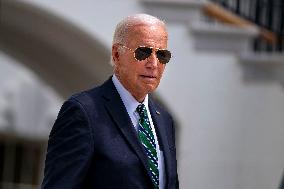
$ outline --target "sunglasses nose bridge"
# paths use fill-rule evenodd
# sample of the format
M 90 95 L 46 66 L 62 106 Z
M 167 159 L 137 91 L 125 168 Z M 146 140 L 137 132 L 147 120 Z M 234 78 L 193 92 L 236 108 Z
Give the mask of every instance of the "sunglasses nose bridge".
M 159 60 L 156 53 L 158 51 L 156 49 L 152 48 L 150 49 L 152 50 L 150 55 L 147 59 L 148 61 L 146 62 L 150 63 L 150 66 L 153 67 L 157 67 L 159 63 Z

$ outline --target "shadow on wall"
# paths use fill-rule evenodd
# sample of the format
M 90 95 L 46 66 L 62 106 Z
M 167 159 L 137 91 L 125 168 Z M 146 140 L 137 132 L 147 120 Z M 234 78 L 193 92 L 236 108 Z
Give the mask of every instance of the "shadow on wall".
M 34 6 L 19 1 L 1 0 L 1 11 L 0 49 L 15 58 L 24 65 L 32 70 L 45 82 L 55 89 L 61 96 L 66 97 L 75 92 L 98 84 L 105 80 L 110 75 L 112 70 L 109 64 L 109 50 L 92 36 L 81 30 L 67 21 L 60 18 Z
M 249 63 L 245 62 L 245 61 L 240 64 L 242 66 L 243 72 L 243 79 L 247 82 L 245 83 L 265 82 L 270 82 L 274 81 L 279 82 L 284 88 L 284 67 L 283 63 L 280 63 L 284 60 L 284 56 L 280 56 L 278 61 L 273 62 L 273 59 L 268 61 L 264 60 L 264 62 L 255 62 Z M 277 55 L 272 54 L 271 57 L 275 56 Z

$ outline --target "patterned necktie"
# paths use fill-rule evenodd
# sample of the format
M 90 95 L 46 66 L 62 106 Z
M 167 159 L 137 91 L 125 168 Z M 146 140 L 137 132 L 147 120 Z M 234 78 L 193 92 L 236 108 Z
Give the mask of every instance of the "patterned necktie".
M 146 108 L 144 104 L 139 104 L 136 110 L 137 110 L 138 113 L 140 117 L 139 122 L 138 134 L 141 142 L 147 155 L 148 159 L 148 163 L 153 183 L 154 183 L 155 189 L 159 189 L 159 177 L 158 162 L 158 158 L 156 149 L 156 145 L 154 135 L 150 125 L 150 122 L 148 117 Z

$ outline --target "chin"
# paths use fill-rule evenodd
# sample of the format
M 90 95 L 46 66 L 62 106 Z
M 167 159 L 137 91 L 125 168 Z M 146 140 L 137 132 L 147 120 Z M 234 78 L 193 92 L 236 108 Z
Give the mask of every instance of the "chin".
M 155 91 L 157 87 L 157 85 L 149 85 L 151 86 L 147 86 L 145 91 L 147 91 L 147 93 L 151 93 Z

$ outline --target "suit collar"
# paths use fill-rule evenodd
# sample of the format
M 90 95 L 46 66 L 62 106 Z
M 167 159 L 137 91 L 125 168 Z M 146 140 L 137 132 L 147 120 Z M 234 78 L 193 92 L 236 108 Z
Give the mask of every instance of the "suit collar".
M 110 115 L 113 119 L 125 138 L 128 143 L 132 148 L 135 152 L 145 168 L 150 178 L 150 174 L 147 161 L 147 157 L 144 152 L 143 146 L 139 140 L 136 132 L 129 117 L 125 107 L 111 79 L 111 78 L 102 86 L 104 87 L 103 92 L 103 96 L 106 100 L 105 105 Z

